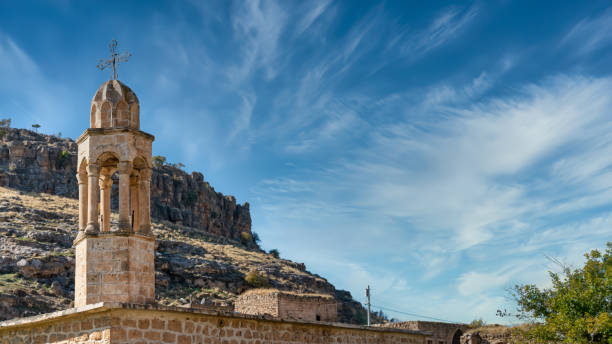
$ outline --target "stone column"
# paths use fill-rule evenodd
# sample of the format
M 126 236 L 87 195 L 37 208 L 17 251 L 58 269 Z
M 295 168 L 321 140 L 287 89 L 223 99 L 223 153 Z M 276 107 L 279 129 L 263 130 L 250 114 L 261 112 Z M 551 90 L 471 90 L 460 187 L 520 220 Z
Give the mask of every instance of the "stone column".
M 150 168 L 145 168 L 140 170 L 140 186 L 139 199 L 140 211 L 139 232 L 147 235 L 151 234 L 150 211 L 150 185 L 152 172 Z
M 86 233 L 96 233 L 99 231 L 98 220 L 98 201 L 99 203 L 98 184 L 99 174 L 100 170 L 98 165 L 94 163 L 90 163 L 87 167 L 88 181 L 88 222 L 87 226 L 85 230 Z
M 132 175 L 130 178 L 130 186 L 131 206 L 131 210 L 130 214 L 132 222 L 132 230 L 135 232 L 139 231 L 140 216 L 139 193 L 139 175 Z
M 110 231 L 111 207 L 111 196 L 112 180 L 111 175 L 107 174 L 100 180 L 101 198 L 101 204 L 102 222 L 101 231 L 107 232 Z
M 79 231 L 84 231 L 87 225 L 88 221 L 88 194 L 87 175 L 87 171 L 80 171 L 76 176 L 78 181 L 79 195 Z
M 131 163 L 128 161 L 122 161 L 118 163 L 119 185 L 119 231 L 131 231 L 130 216 L 130 183 Z

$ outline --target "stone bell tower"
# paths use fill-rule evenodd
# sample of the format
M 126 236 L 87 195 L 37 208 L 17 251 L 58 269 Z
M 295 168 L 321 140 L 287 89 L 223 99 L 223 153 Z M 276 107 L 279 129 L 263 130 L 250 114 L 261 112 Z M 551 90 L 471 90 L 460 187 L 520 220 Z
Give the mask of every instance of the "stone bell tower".
M 90 127 L 77 139 L 79 168 L 77 175 L 79 187 L 79 233 L 74 243 L 76 251 L 75 288 L 75 307 L 99 302 L 152 303 L 155 299 L 154 239 L 150 223 L 150 189 L 153 136 L 140 130 L 138 98 L 129 87 L 117 80 L 110 80 L 100 85 L 91 102 Z M 118 221 L 113 221 L 111 214 L 111 191 L 115 172 L 118 176 L 119 197 Z

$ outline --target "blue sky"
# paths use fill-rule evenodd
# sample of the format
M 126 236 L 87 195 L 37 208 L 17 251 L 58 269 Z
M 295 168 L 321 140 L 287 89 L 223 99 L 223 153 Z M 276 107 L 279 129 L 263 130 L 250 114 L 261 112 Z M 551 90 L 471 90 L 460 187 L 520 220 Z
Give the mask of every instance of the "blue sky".
M 466 323 L 480 316 L 489 322 L 506 322 L 494 316 L 497 308 L 512 308 L 504 289 L 516 283 L 533 282 L 545 287 L 548 269 L 556 269 L 547 256 L 578 266 L 587 250 L 604 247 L 612 235 L 612 8 L 607 1 L 571 2 L 499 1 L 462 2 L 350 1 L 123 1 L 99 3 L 67 0 L 46 2 L 0 1 L 0 117 L 11 117 L 16 128 L 41 123 L 42 131 L 76 138 L 88 125 L 88 107 L 95 90 L 110 75 L 95 68 L 99 59 L 107 57 L 109 39 L 117 38 L 120 50 L 133 53 L 130 61 L 119 68 L 119 78 L 140 96 L 142 129 L 155 135 L 154 152 L 202 173 L 217 190 L 251 203 L 253 230 L 260 234 L 265 249 L 278 248 L 282 256 L 306 263 L 308 269 L 326 277 L 339 288 L 349 289 L 359 301 L 367 284 L 371 284 L 374 305 Z M 394 317 L 406 320 L 413 317 L 389 312 Z

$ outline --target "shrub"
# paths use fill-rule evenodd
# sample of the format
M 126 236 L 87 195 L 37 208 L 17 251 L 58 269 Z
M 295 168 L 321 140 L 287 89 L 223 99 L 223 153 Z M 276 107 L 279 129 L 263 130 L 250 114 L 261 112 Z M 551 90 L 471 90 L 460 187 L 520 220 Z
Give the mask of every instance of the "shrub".
M 482 327 L 486 325 L 486 322 L 481 318 L 479 319 L 474 319 L 469 325 L 470 328 L 478 328 Z
M 252 232 L 253 241 L 256 243 L 260 243 L 261 241 L 260 237 L 259 237 L 258 233 L 254 232 Z
M 56 166 L 61 169 L 70 158 L 70 154 L 68 151 L 64 150 L 63 150 L 57 155 L 56 160 Z
M 280 254 L 278 250 L 276 249 L 271 249 L 269 252 L 269 254 L 276 258 L 279 258 Z
M 166 161 L 166 157 L 158 155 L 157 156 L 153 156 L 152 159 L 153 165 L 156 167 L 161 167 L 165 165 Z
M 243 245 L 247 245 L 253 242 L 253 237 L 250 233 L 246 232 L 241 232 L 240 238 L 241 242 Z
M 11 119 L 9 118 L 7 119 L 0 119 L 0 139 L 3 139 L 6 134 L 8 133 L 7 128 L 10 128 L 11 123 Z
M 245 277 L 245 281 L 251 286 L 257 288 L 269 287 L 269 282 L 267 277 L 261 273 L 260 273 L 255 270 L 251 270 Z

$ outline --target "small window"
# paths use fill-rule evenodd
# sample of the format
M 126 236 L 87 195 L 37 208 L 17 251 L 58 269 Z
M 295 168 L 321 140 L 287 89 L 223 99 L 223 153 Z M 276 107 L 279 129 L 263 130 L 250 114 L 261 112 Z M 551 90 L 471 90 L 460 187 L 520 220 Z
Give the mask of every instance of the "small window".
M 320 315 L 316 315 L 316 321 L 320 321 L 321 319 Z
M 433 344 L 433 342 L 430 338 L 428 341 L 427 339 L 427 344 Z
M 443 344 L 446 342 L 442 341 L 439 341 L 438 344 Z

